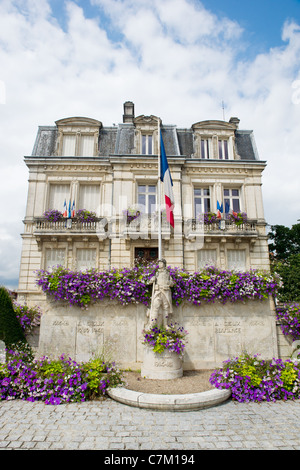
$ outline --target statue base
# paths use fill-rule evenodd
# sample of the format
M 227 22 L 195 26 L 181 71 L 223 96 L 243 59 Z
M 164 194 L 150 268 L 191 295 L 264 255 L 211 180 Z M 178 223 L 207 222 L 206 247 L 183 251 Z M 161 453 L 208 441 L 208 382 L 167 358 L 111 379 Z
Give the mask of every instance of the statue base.
M 182 362 L 182 358 L 176 353 L 165 350 L 160 354 L 155 352 L 149 347 L 145 345 L 144 352 L 144 358 L 143 365 L 141 369 L 141 376 L 147 379 L 169 380 L 182 377 L 183 373 Z

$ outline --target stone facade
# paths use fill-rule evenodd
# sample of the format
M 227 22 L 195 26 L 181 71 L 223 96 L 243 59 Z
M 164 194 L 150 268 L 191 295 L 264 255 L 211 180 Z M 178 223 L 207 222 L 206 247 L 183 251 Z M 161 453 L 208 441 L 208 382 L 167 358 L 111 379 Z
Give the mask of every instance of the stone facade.
M 133 103 L 125 102 L 123 122 L 116 126 L 107 127 L 95 119 L 76 117 L 57 120 L 55 125 L 39 127 L 32 155 L 24 157 L 29 173 L 28 197 L 24 225 L 18 296 L 19 300 L 32 304 L 45 302 L 45 297 L 35 285 L 35 270 L 50 269 L 54 265 L 62 264 L 71 269 L 80 270 L 91 268 L 103 270 L 113 267 L 133 266 L 136 257 L 156 259 L 158 246 L 157 223 L 157 191 L 162 190 L 158 180 L 158 124 L 161 130 L 172 177 L 175 200 L 175 229 L 171 229 L 162 219 L 162 251 L 168 265 L 181 267 L 191 271 L 199 270 L 206 264 L 213 264 L 222 269 L 269 269 L 269 262 L 261 186 L 265 162 L 259 160 L 252 131 L 240 130 L 238 118 L 232 118 L 228 121 L 202 121 L 184 129 L 165 124 L 155 116 L 135 116 Z M 43 214 L 48 208 L 63 211 L 64 201 L 74 203 L 76 208 L 94 211 L 98 217 L 96 221 L 84 225 L 73 219 L 57 223 L 44 221 Z M 231 210 L 247 213 L 248 221 L 238 226 L 226 220 L 207 225 L 202 223 L 198 213 L 217 212 L 218 202 L 225 208 L 226 201 Z M 129 207 L 141 210 L 142 216 L 129 223 L 123 213 Z

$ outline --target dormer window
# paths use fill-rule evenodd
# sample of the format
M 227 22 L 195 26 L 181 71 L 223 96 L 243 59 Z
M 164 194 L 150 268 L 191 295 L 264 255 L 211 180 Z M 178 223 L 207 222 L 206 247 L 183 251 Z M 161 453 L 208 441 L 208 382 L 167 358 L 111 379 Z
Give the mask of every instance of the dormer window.
M 215 121 L 204 121 L 191 125 L 194 133 L 194 157 L 203 159 L 226 160 L 231 160 L 237 158 L 235 148 L 235 132 L 238 126 L 233 122 Z
M 99 130 L 102 125 L 101 122 L 87 118 L 78 118 L 74 117 L 60 120 L 56 122 L 58 129 L 58 134 L 57 147 L 56 151 L 58 156 L 72 157 L 76 156 L 87 157 L 96 156 L 98 152 L 98 146 Z
M 147 155 L 156 155 L 158 151 L 158 124 L 160 120 L 155 116 L 146 116 L 142 115 L 137 117 L 134 119 L 135 133 L 135 150 L 136 154 Z

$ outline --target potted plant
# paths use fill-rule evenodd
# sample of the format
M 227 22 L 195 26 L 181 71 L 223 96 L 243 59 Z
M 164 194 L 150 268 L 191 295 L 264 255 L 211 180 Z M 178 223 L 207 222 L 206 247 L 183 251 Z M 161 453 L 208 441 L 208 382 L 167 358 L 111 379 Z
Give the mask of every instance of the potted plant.
M 233 212 L 228 215 L 228 219 L 232 222 L 234 222 L 237 226 L 241 225 L 246 222 L 247 222 L 247 215 L 245 212 L 241 212 L 235 213 L 237 212 Z
M 92 212 L 85 209 L 79 209 L 81 210 L 77 210 L 75 215 L 76 219 L 80 222 L 85 223 L 93 222 L 97 220 L 97 217 L 95 213 L 96 212 Z
M 50 209 L 52 210 L 45 211 L 43 214 L 43 216 L 46 220 L 56 222 L 64 219 L 62 212 L 59 211 L 55 209 Z
M 160 327 L 156 324 L 143 331 L 144 355 L 143 365 L 141 369 L 141 376 L 150 379 L 160 379 L 167 380 L 182 377 L 183 373 L 182 362 L 185 345 L 185 339 L 187 332 L 176 323 Z

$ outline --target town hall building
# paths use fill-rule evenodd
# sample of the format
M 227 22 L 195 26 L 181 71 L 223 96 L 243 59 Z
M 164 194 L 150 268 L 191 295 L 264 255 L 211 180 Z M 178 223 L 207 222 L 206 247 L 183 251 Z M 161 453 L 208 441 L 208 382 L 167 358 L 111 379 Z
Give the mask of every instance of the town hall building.
M 211 120 L 197 122 L 185 128 L 167 124 L 157 116 L 135 115 L 134 102 L 124 102 L 122 123 L 108 127 L 100 120 L 83 117 L 70 117 L 57 120 L 54 125 L 39 127 L 31 156 L 24 157 L 29 173 L 28 195 L 24 225 L 18 294 L 20 300 L 35 303 L 44 296 L 35 283 L 37 269 L 51 270 L 58 264 L 72 270 L 96 269 L 101 271 L 112 268 L 132 267 L 137 262 L 155 261 L 158 257 L 158 217 L 161 212 L 162 255 L 168 265 L 194 272 L 202 269 L 207 265 L 213 265 L 221 269 L 246 271 L 252 269 L 270 270 L 262 193 L 262 174 L 267 162 L 259 159 L 252 130 L 239 129 L 239 118 L 233 117 L 229 121 Z M 159 180 L 158 139 L 160 129 L 173 182 L 174 204 L 174 228 L 170 226 L 165 216 L 163 188 Z M 158 206 L 158 191 L 161 191 L 161 211 Z

